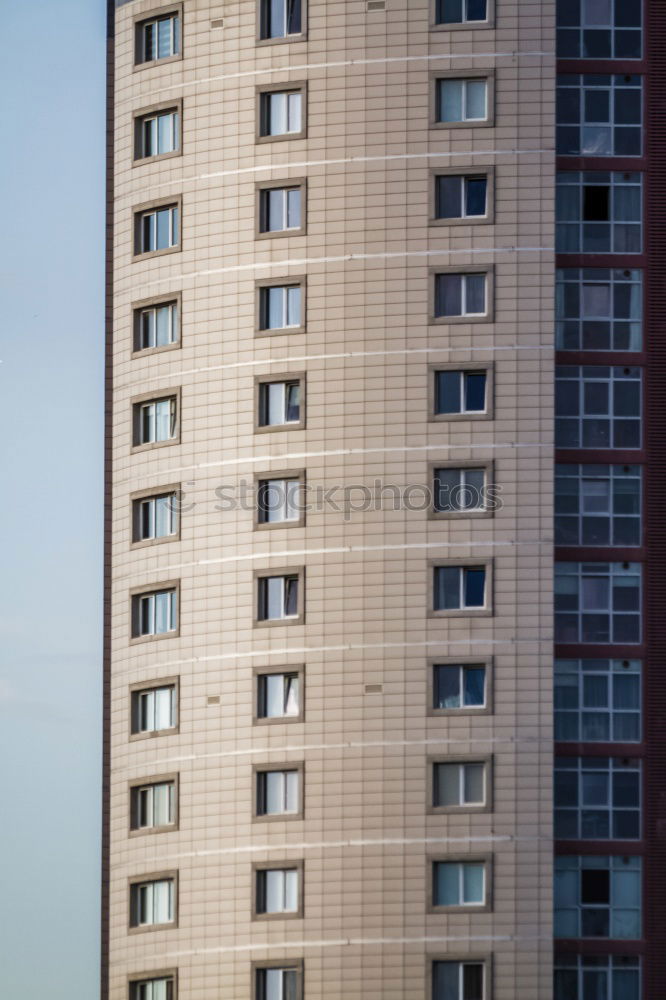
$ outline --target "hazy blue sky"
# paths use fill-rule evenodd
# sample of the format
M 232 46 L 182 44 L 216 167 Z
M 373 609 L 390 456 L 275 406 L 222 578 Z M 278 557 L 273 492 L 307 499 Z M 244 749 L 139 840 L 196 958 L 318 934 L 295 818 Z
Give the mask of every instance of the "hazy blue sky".
M 102 447 L 105 1 L 99 0 L 1 0 L 0 117 L 3 151 L 0 161 L 0 188 L 2 200 L 0 366 L 0 659 L 0 996 L 9 1000 L 94 1000 L 98 996 L 99 846 L 101 719 Z

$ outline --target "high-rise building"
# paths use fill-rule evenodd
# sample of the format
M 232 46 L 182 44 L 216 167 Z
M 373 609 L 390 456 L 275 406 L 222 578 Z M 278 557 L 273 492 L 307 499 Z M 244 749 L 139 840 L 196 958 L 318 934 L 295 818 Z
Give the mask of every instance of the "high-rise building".
M 666 990 L 666 631 L 663 624 L 666 353 L 666 3 L 653 0 L 110 0 L 104 912 L 103 1000 L 661 1000 Z

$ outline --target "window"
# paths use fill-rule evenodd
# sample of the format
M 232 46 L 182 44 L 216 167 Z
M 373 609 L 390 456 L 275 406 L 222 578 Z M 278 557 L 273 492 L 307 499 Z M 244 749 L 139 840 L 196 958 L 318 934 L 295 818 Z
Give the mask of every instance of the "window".
M 132 634 L 134 638 L 164 635 L 176 631 L 178 627 L 177 610 L 177 591 L 175 587 L 133 595 L 132 600 Z
M 304 84 L 297 87 L 286 89 L 272 89 L 259 93 L 259 127 L 258 132 L 259 138 L 287 138 L 302 137 L 305 131 L 304 110 Z
M 555 659 L 555 739 L 559 741 L 610 742 L 641 742 L 641 661 L 634 659 Z
M 278 965 L 266 963 L 262 963 L 260 967 L 255 967 L 254 995 L 253 1000 L 302 1000 L 302 962 L 297 964 L 288 964 Z
M 636 956 L 599 955 L 555 955 L 554 993 L 553 1000 L 640 1000 L 640 958 Z
M 443 174 L 434 176 L 435 193 L 434 208 L 434 220 L 461 220 L 473 222 L 482 219 L 486 220 L 488 216 L 488 175 L 467 175 Z
M 259 318 L 258 327 L 259 331 L 268 331 L 304 328 L 303 315 L 304 284 L 300 282 L 292 284 L 265 285 L 259 286 Z
M 436 664 L 432 665 L 433 675 L 433 708 L 438 711 L 451 711 L 480 710 L 485 708 L 487 704 L 487 672 L 485 664 Z
M 488 413 L 488 373 L 484 370 L 450 370 L 434 371 L 434 414 L 438 416 L 467 415 L 473 416 Z
M 292 186 L 279 186 L 259 189 L 259 234 L 294 233 L 304 232 L 304 183 Z
M 579 366 L 557 366 L 556 371 L 555 434 L 556 446 L 560 448 L 634 449 L 641 447 L 641 369 L 634 367 Z
M 555 858 L 555 872 L 554 933 L 557 938 L 595 938 L 638 939 L 641 935 L 641 859 L 637 857 L 566 856 Z
M 304 0 L 260 0 L 260 36 L 261 40 L 289 38 L 289 36 L 300 35 L 303 31 L 304 9 Z
M 284 621 L 303 622 L 302 597 L 302 574 L 296 573 L 286 573 L 286 574 L 257 577 L 258 589 L 258 611 L 257 622 Z
M 257 524 L 266 526 L 290 523 L 303 523 L 304 517 L 304 500 L 303 496 L 304 480 L 304 474 L 281 478 L 259 479 L 257 485 Z
M 467 761 L 463 762 L 442 762 L 433 764 L 433 808 L 451 808 L 465 810 L 472 808 L 484 808 L 488 803 L 487 776 L 487 764 L 483 761 Z
M 488 78 L 464 79 L 445 78 L 435 80 L 435 123 L 449 126 L 462 123 L 469 124 L 488 122 L 489 114 Z
M 130 983 L 130 1000 L 175 1000 L 175 977 L 170 975 L 155 978 L 136 980 Z
M 133 542 L 156 541 L 176 536 L 179 529 L 179 499 L 176 491 L 171 491 L 161 494 L 143 497 L 133 500 Z
M 302 770 L 290 769 L 288 770 L 262 770 L 256 772 L 256 815 L 260 817 L 288 815 L 296 816 L 302 812 Z
M 444 273 L 435 275 L 434 288 L 435 299 L 434 312 L 434 319 L 487 316 L 488 311 L 487 301 L 488 297 L 487 289 L 488 277 L 487 273 Z
M 257 684 L 256 688 L 257 708 L 256 716 L 257 720 L 280 721 L 297 720 L 301 718 L 303 709 L 302 702 L 303 674 L 301 670 L 292 672 L 261 674 L 257 675 Z
M 557 465 L 555 479 L 555 541 L 557 545 L 632 546 L 641 545 L 641 466 L 599 465 Z
M 180 322 L 178 300 L 173 300 L 151 305 L 135 310 L 134 317 L 134 352 L 153 350 L 170 347 L 179 342 L 179 330 Z
M 173 826 L 176 821 L 176 784 L 174 780 L 169 780 L 132 787 L 131 791 L 130 814 L 130 826 L 133 831 L 155 829 Z
M 555 641 L 561 643 L 638 643 L 641 638 L 641 565 L 636 563 L 555 563 Z
M 148 400 L 134 405 L 134 447 L 149 444 L 165 443 L 176 440 L 178 427 L 177 418 L 178 407 L 176 396 Z
M 300 889 L 300 881 L 302 873 L 302 866 L 290 868 L 259 868 L 255 870 L 255 916 L 274 916 L 278 915 L 301 916 Z
M 434 861 L 433 866 L 433 907 L 483 907 L 486 903 L 486 864 L 481 861 L 464 862 L 460 861 Z
M 473 960 L 463 961 L 438 960 L 433 962 L 432 971 L 432 1000 L 486 1000 L 486 978 L 485 963 Z
M 180 113 L 177 107 L 141 115 L 135 119 L 135 159 L 141 159 L 162 156 L 180 151 Z
M 437 24 L 474 24 L 488 21 L 488 0 L 436 0 L 436 14 L 435 19 Z
M 642 349 L 642 272 L 635 269 L 567 268 L 557 270 L 556 299 L 556 345 L 559 350 L 638 351 Z
M 433 571 L 434 579 L 433 593 L 434 597 L 433 605 L 434 611 L 474 610 L 486 608 L 487 571 L 485 566 L 436 566 Z
M 598 757 L 557 757 L 555 761 L 555 837 L 559 839 L 623 840 L 638 839 L 640 835 L 640 761 L 633 759 Z
M 559 58 L 622 59 L 640 59 L 642 54 L 642 4 L 633 0 L 557 0 L 557 54 Z
M 640 156 L 642 151 L 642 80 L 640 76 L 614 75 L 587 75 L 572 74 L 557 76 L 557 153 L 567 155 L 614 156 Z
M 180 38 L 181 26 L 180 14 L 176 12 L 172 12 L 138 22 L 136 26 L 137 34 L 137 44 L 136 59 L 137 65 L 172 58 L 179 55 L 181 50 Z
M 303 384 L 301 379 L 288 379 L 284 381 L 259 382 L 258 387 L 258 429 L 279 428 L 286 426 L 303 426 Z
M 131 731 L 133 735 L 158 733 L 175 729 L 177 725 L 177 689 L 175 684 L 165 684 L 158 687 L 133 690 L 131 696 L 131 712 L 132 722 Z
M 603 171 L 560 171 L 557 175 L 556 206 L 556 250 L 561 253 L 640 253 L 642 249 L 642 197 L 641 174 Z
M 135 219 L 135 255 L 159 252 L 171 251 L 179 248 L 179 204 L 170 204 L 137 213 Z
M 130 926 L 134 928 L 139 927 L 171 924 L 175 923 L 175 902 L 176 888 L 175 877 L 171 876 L 133 883 L 130 887 Z
M 481 512 L 486 510 L 486 468 L 467 468 L 445 467 L 434 469 L 433 486 L 433 504 L 435 513 L 450 513 Z

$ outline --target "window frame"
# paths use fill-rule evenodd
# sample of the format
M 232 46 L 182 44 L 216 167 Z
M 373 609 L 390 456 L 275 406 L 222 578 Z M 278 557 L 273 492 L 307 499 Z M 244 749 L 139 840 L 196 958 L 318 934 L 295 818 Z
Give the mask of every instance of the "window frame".
M 557 854 L 555 860 L 554 879 L 555 891 L 553 901 L 554 925 L 553 929 L 555 942 L 572 939 L 558 933 L 558 914 L 574 912 L 576 916 L 577 932 L 573 937 L 585 941 L 599 942 L 612 940 L 623 941 L 640 941 L 645 930 L 645 920 L 643 912 L 645 898 L 644 885 L 646 870 L 642 856 L 635 848 L 641 842 L 632 842 L 632 853 L 610 854 L 596 847 L 593 852 L 587 853 Z M 636 880 L 639 888 L 640 898 L 638 906 L 618 906 L 614 899 L 614 882 L 613 875 L 620 871 L 622 863 L 626 865 L 627 871 L 637 872 L 638 876 Z M 608 902 L 584 902 L 582 898 L 582 874 L 585 870 L 607 871 L 609 876 L 608 895 Z M 605 935 L 583 933 L 583 919 L 585 912 L 607 910 L 609 934 Z M 617 934 L 613 924 L 613 920 L 618 911 L 630 911 L 638 914 L 639 934 L 635 937 Z M 561 873 L 575 871 L 577 882 L 575 901 L 561 906 L 562 879 L 557 876 Z M 594 860 L 606 862 L 606 866 L 583 863 Z M 626 862 L 639 862 L 630 865 Z M 619 862 L 616 868 L 614 862 Z
M 554 644 L 561 646 L 580 645 L 585 646 L 612 645 L 640 647 L 644 640 L 646 621 L 644 602 L 646 579 L 643 571 L 644 563 L 616 560 L 566 560 L 556 559 L 554 565 Z M 638 587 L 630 588 L 637 591 L 638 605 L 637 610 L 628 610 L 615 606 L 615 582 L 626 574 L 626 578 L 638 579 Z M 606 607 L 584 607 L 585 580 L 601 579 L 607 582 L 608 600 Z M 563 610 L 558 604 L 558 599 L 564 592 L 558 588 L 560 580 L 576 580 L 577 607 Z M 607 619 L 608 637 L 585 638 L 585 619 L 590 616 L 598 618 L 603 615 Z M 637 624 L 638 628 L 637 638 L 631 640 L 615 635 L 616 626 L 622 620 Z M 576 617 L 576 639 L 563 636 L 562 617 L 572 618 Z
M 260 181 L 255 183 L 255 240 L 261 240 L 302 236 L 307 235 L 307 211 L 308 189 L 307 178 L 301 176 L 296 178 L 285 178 L 269 181 Z M 300 226 L 288 229 L 274 230 L 264 230 L 262 226 L 264 215 L 264 193 L 275 190 L 300 190 Z
M 291 430 L 304 430 L 306 426 L 306 405 L 307 375 L 305 371 L 300 372 L 280 373 L 274 375 L 270 374 L 255 376 L 254 385 L 254 433 L 266 433 L 283 432 Z M 263 393 L 262 386 L 273 384 L 288 384 L 291 383 L 298 383 L 300 392 L 299 421 L 263 425 L 260 423 L 261 411 L 263 403 L 262 398 Z
M 491 165 L 481 165 L 478 170 L 464 167 L 431 167 L 429 173 L 429 226 L 439 227 L 446 226 L 483 225 L 494 224 L 495 204 L 495 167 Z M 482 177 L 486 179 L 486 212 L 484 216 L 437 216 L 437 178 L 451 176 L 466 179 Z
M 426 955 L 426 970 L 427 990 L 426 994 L 427 1000 L 437 1000 L 434 991 L 434 969 L 435 963 L 447 963 L 483 965 L 483 1000 L 491 1000 L 492 994 L 493 966 L 493 959 L 492 955 L 473 953 L 450 952 L 451 953 L 434 953 Z M 458 1000 L 464 1000 L 461 992 Z
M 430 717 L 459 717 L 493 715 L 493 671 L 494 663 L 492 657 L 456 656 L 452 657 L 431 657 L 426 660 L 427 674 L 427 692 L 426 715 Z M 462 706 L 458 708 L 448 708 L 440 709 L 435 707 L 435 670 L 436 666 L 451 667 L 485 667 L 485 704 L 481 707 Z
M 255 44 L 260 46 L 298 42 L 306 41 L 308 33 L 308 5 L 307 0 L 301 0 L 301 32 L 297 34 L 264 37 L 262 27 L 263 29 L 264 8 L 265 0 L 260 0 L 256 5 L 256 19 Z
M 258 973 L 267 970 L 296 971 L 296 988 L 294 1000 L 303 1000 L 304 961 L 302 958 L 282 959 L 275 958 L 255 961 L 251 962 L 251 974 L 252 978 L 251 989 L 251 1000 L 266 1000 L 266 997 L 262 996 L 258 987 Z
M 427 886 L 426 913 L 473 913 L 492 912 L 493 906 L 493 854 L 468 854 L 456 853 L 451 855 L 441 854 L 429 854 L 426 859 L 427 868 L 429 876 Z M 482 865 L 484 870 L 484 898 L 482 903 L 435 904 L 435 877 L 436 865 L 441 863 L 462 865 L 467 864 Z
M 159 641 L 179 637 L 181 626 L 181 595 L 180 580 L 173 580 L 150 585 L 145 585 L 129 589 L 129 638 L 130 644 L 134 644 Z M 162 633 L 136 634 L 134 630 L 138 614 L 136 601 L 144 596 L 152 596 L 164 592 L 175 592 L 176 627 Z
M 438 0 L 431 0 L 430 11 L 430 29 L 433 31 L 458 31 L 462 30 L 473 31 L 487 29 L 493 29 L 495 26 L 495 4 L 494 0 L 487 0 L 487 16 L 485 21 L 472 21 L 464 20 L 460 22 L 442 22 L 437 20 L 437 14 Z
M 644 419 L 646 395 L 645 365 L 601 364 L 556 364 L 554 373 L 555 393 L 555 449 L 563 451 L 578 450 L 592 452 L 597 459 L 601 455 L 609 455 L 609 460 L 599 464 L 611 464 L 612 452 L 617 451 L 636 454 L 637 458 L 644 447 L 645 433 Z M 623 384 L 636 385 L 638 389 L 639 404 L 637 413 L 616 414 L 616 398 Z M 598 413 L 586 412 L 586 396 L 590 386 L 606 385 L 608 405 L 605 410 Z M 576 399 L 577 413 L 562 413 L 559 409 L 559 395 L 563 387 L 572 385 L 577 387 Z M 600 426 L 600 420 L 608 423 L 608 444 L 586 443 L 586 432 L 595 425 Z M 634 444 L 616 443 L 622 429 L 638 429 L 638 442 Z M 563 431 L 569 431 L 575 425 L 575 444 L 562 439 Z M 621 464 L 638 464 L 629 461 Z
M 434 363 L 428 364 L 428 422 L 474 420 L 494 420 L 494 387 L 495 379 L 494 362 L 488 362 L 478 362 L 460 363 L 456 362 Z M 474 373 L 483 372 L 486 376 L 486 409 L 482 411 L 464 411 L 440 414 L 435 412 L 437 397 L 437 373 L 446 371 L 459 372 L 464 376 L 468 372 Z
M 128 783 L 129 814 L 128 835 L 132 837 L 167 833 L 179 830 L 180 795 L 179 783 L 180 777 L 178 771 L 169 774 L 153 775 L 138 779 L 134 779 Z M 173 807 L 174 819 L 173 823 L 160 826 L 140 827 L 134 825 L 137 814 L 137 804 L 135 800 L 138 790 L 166 783 L 172 783 L 174 788 L 174 802 Z
M 266 921 L 304 919 L 304 871 L 305 863 L 303 859 L 297 860 L 276 860 L 252 863 L 251 912 L 251 920 L 256 921 Z M 297 908 L 292 911 L 265 912 L 259 910 L 259 896 L 260 874 L 267 871 L 281 871 L 286 872 L 293 871 L 297 872 Z
M 593 74 L 588 72 L 574 73 L 557 73 L 556 84 L 556 97 L 558 111 L 561 92 L 575 91 L 578 97 L 578 105 L 579 119 L 578 123 L 560 122 L 556 112 L 556 156 L 562 156 L 611 158 L 615 157 L 640 160 L 644 154 L 644 138 L 645 128 L 644 113 L 643 76 L 639 74 L 611 73 L 607 74 Z M 617 97 L 618 91 L 639 92 L 640 121 L 625 123 L 616 121 Z M 608 94 L 609 117 L 607 122 L 587 123 L 585 119 L 586 95 L 594 92 Z M 610 133 L 612 152 L 583 152 L 585 127 L 596 128 L 607 127 Z M 615 149 L 616 129 L 631 128 L 637 131 L 640 137 L 640 151 L 631 153 L 620 152 Z M 577 129 L 579 150 L 575 152 L 559 150 L 560 141 L 559 130 L 564 128 Z M 609 83 L 592 82 L 599 75 L 608 77 Z M 631 86 L 626 82 L 628 77 L 637 77 L 638 85 Z
M 261 726 L 270 725 L 280 725 L 298 723 L 305 721 L 305 663 L 295 665 L 289 664 L 281 666 L 253 666 L 253 684 L 252 695 L 253 701 L 252 724 Z M 263 716 L 259 714 L 260 709 L 261 679 L 270 676 L 284 676 L 287 675 L 294 675 L 298 678 L 299 690 L 299 712 L 294 715 L 272 716 Z
M 446 559 L 428 560 L 427 566 L 428 570 L 427 613 L 427 618 L 435 618 L 490 617 L 494 616 L 494 558 L 453 558 Z M 479 607 L 447 609 L 435 609 L 434 603 L 435 585 L 435 571 L 439 568 L 459 568 L 463 570 L 469 569 L 484 568 L 486 573 L 485 580 L 485 603 L 483 607 Z
M 644 523 L 643 511 L 644 485 L 643 467 L 639 464 L 619 463 L 559 463 L 555 463 L 555 500 L 554 521 L 556 546 L 591 546 L 595 548 L 640 548 L 643 539 Z M 608 512 L 594 511 L 584 511 L 585 496 L 583 486 L 585 482 L 606 483 L 608 488 Z M 602 520 L 609 526 L 609 541 L 585 541 L 584 536 L 585 520 L 591 518 Z M 638 488 L 636 494 L 627 492 L 624 496 L 638 496 L 638 513 L 627 513 L 616 510 L 617 498 L 623 494 L 615 486 L 622 483 Z M 638 540 L 630 542 L 614 540 L 618 521 L 638 527 Z M 576 523 L 576 540 L 560 540 L 560 530 L 565 520 Z M 566 497 L 575 498 L 577 505 L 576 510 L 562 513 L 559 509 L 559 502 Z M 575 483 L 576 492 L 565 492 L 561 490 L 562 483 Z M 590 471 L 598 469 L 597 473 Z
M 306 469 L 300 469 L 278 470 L 259 473 L 255 473 L 254 480 L 254 497 L 253 526 L 254 530 L 262 530 L 285 529 L 303 527 L 306 522 Z M 286 480 L 298 482 L 299 505 L 300 507 L 299 516 L 295 519 L 279 521 L 263 521 L 261 517 L 260 502 L 263 483 L 277 480 Z
M 609 744 L 618 743 L 639 746 L 643 739 L 644 721 L 642 708 L 644 691 L 643 660 L 639 657 L 624 658 L 610 657 L 597 658 L 591 657 L 556 657 L 554 665 L 554 685 L 555 703 L 554 708 L 556 741 L 569 745 L 576 743 Z M 614 678 L 624 676 L 638 678 L 638 708 L 620 709 L 615 705 Z M 589 706 L 585 704 L 585 681 L 586 677 L 604 677 L 607 701 L 603 706 Z M 572 707 L 559 705 L 557 678 L 575 677 L 576 704 Z M 584 733 L 585 713 L 602 716 L 608 723 L 608 736 L 596 739 Z M 638 737 L 629 741 L 624 735 L 621 740 L 614 735 L 623 715 L 638 716 Z M 575 716 L 577 734 L 575 738 L 569 739 L 560 735 L 558 723 L 564 723 L 570 716 Z M 584 663 L 605 663 L 605 668 L 598 670 L 585 669 Z M 560 684 L 558 689 L 573 688 L 573 684 Z M 575 669 L 568 669 L 573 664 Z
M 300 626 L 305 623 L 305 579 L 306 573 L 305 566 L 297 567 L 280 567 L 273 569 L 254 569 L 253 574 L 253 591 L 254 611 L 253 626 L 258 628 L 267 627 L 281 627 Z M 298 582 L 297 589 L 297 614 L 293 616 L 271 619 L 264 619 L 259 617 L 261 604 L 260 597 L 261 580 L 275 577 L 296 577 Z
M 477 519 L 494 517 L 495 511 L 486 503 L 485 507 L 472 508 L 465 510 L 440 511 L 436 508 L 435 503 L 437 490 L 435 482 L 437 470 L 460 469 L 463 473 L 467 470 L 484 471 L 484 491 L 495 485 L 495 462 L 467 460 L 463 461 L 445 459 L 441 461 L 430 461 L 427 466 L 428 480 L 428 486 L 431 491 L 432 501 L 428 511 L 428 520 L 446 520 L 466 518 L 472 518 Z
M 131 454 L 152 450 L 158 448 L 174 446 L 181 443 L 181 387 L 166 390 L 161 394 L 157 392 L 146 393 L 130 398 L 131 416 L 131 430 L 132 435 Z M 176 411 L 174 433 L 173 437 L 158 441 L 148 441 L 143 444 L 140 440 L 140 431 L 141 409 L 144 405 L 153 402 L 157 403 L 171 399 L 175 400 L 175 407 Z
M 495 302 L 495 265 L 489 265 L 449 266 L 433 266 L 429 268 L 429 306 L 428 325 L 450 325 L 488 323 L 494 322 Z M 485 275 L 485 313 L 464 313 L 460 315 L 454 315 L 436 316 L 436 301 L 437 277 L 447 275 L 464 277 L 479 274 Z M 471 370 L 471 366 L 464 365 L 465 370 Z
M 137 13 L 134 18 L 133 25 L 134 42 L 133 55 L 133 68 L 134 72 L 183 60 L 185 35 L 184 28 L 184 5 L 182 1 L 170 5 L 168 9 L 163 8 L 154 8 L 150 10 Z M 180 51 L 171 56 L 149 60 L 141 60 L 140 56 L 142 51 L 143 33 L 143 28 L 148 22 L 175 15 L 180 18 Z
M 172 869 L 139 876 L 132 876 L 127 879 L 128 914 L 127 929 L 129 934 L 137 934 L 178 928 L 179 916 L 179 871 Z M 135 899 L 135 887 L 163 881 L 170 881 L 173 886 L 173 920 L 162 923 L 148 924 L 132 924 L 134 914 L 137 910 Z
M 138 1000 L 134 988 L 142 984 L 151 982 L 162 979 L 171 980 L 171 987 L 170 996 L 168 995 L 167 1000 L 178 1000 L 178 968 L 153 970 L 141 973 L 132 973 L 127 976 L 127 987 L 126 994 L 130 1000 Z
M 178 350 L 182 345 L 182 293 L 178 291 L 171 294 L 167 294 L 136 301 L 131 304 L 131 321 L 132 333 L 131 358 L 136 359 L 167 351 Z M 169 305 L 174 305 L 176 316 L 176 338 L 172 343 L 145 348 L 140 347 L 141 337 L 141 318 L 143 313 L 151 309 L 156 309 Z
M 638 169 L 628 170 L 607 169 L 595 171 L 568 169 L 557 169 L 555 180 L 556 211 L 555 216 L 555 254 L 579 256 L 585 254 L 632 258 L 639 258 L 644 253 L 647 229 L 645 216 L 646 200 L 646 185 L 643 180 L 643 173 Z M 608 219 L 585 219 L 585 192 L 586 188 L 608 188 Z M 617 206 L 619 194 L 624 190 L 638 190 L 639 210 L 636 218 L 626 219 L 618 218 Z M 576 191 L 575 219 L 563 219 L 559 217 L 560 201 L 566 201 L 562 193 Z M 600 226 L 608 227 L 608 246 L 586 246 L 593 232 L 596 238 Z M 620 246 L 623 226 L 625 239 L 637 231 L 639 235 L 638 249 L 627 249 Z M 575 229 L 575 248 L 567 246 L 569 236 Z M 586 227 L 594 226 L 595 230 L 586 232 Z M 631 158 L 637 161 L 635 165 L 639 166 L 639 158 Z M 627 269 L 635 269 L 632 262 Z
M 255 89 L 256 100 L 255 143 L 261 144 L 307 138 L 308 128 L 308 80 L 300 80 L 273 84 L 257 85 Z M 264 97 L 283 92 L 287 94 L 297 93 L 301 94 L 301 126 L 298 131 L 279 134 L 270 134 L 264 133 L 263 128 L 265 122 L 264 111 Z
M 129 741 L 150 739 L 178 734 L 180 726 L 180 676 L 175 676 L 146 681 L 140 681 L 129 686 Z M 133 728 L 139 717 L 139 699 L 141 694 L 164 688 L 173 688 L 173 697 L 175 725 L 166 729 L 140 730 Z
M 132 250 L 131 257 L 134 262 L 151 259 L 155 257 L 177 253 L 181 252 L 183 247 L 183 199 L 180 194 L 175 196 L 159 199 L 137 205 L 132 208 Z M 142 220 L 149 214 L 166 208 L 176 209 L 178 213 L 178 238 L 174 244 L 160 249 L 148 250 L 141 250 L 142 241 L 141 232 Z
M 555 313 L 556 351 L 593 351 L 597 353 L 632 352 L 641 353 L 644 343 L 644 268 L 615 268 L 557 267 L 555 278 Z M 601 285 L 609 287 L 610 308 L 607 315 L 590 319 L 584 315 L 583 300 L 583 289 Z M 637 319 L 615 315 L 614 300 L 616 292 L 620 288 L 630 289 L 630 298 L 635 288 L 639 314 Z M 608 323 L 611 347 L 588 346 L 585 340 L 585 323 Z M 638 328 L 638 347 L 615 347 L 615 338 L 619 336 L 619 328 L 623 324 L 629 328 L 629 337 L 633 335 L 632 326 Z M 573 287 L 577 289 L 578 305 L 577 316 L 567 315 L 567 290 Z M 569 346 L 564 342 L 569 334 L 565 327 L 577 324 L 577 345 Z
M 556 25 L 556 44 L 557 58 L 571 60 L 585 59 L 590 60 L 600 60 L 612 62 L 638 62 L 645 57 L 645 42 L 644 37 L 646 25 L 644 14 L 641 18 L 640 27 L 615 25 L 615 4 L 613 0 L 613 6 L 611 22 L 605 26 L 595 25 L 591 26 L 584 23 L 582 8 L 578 20 L 578 24 L 572 25 L 561 25 L 558 18 Z M 609 31 L 612 52 L 616 53 L 616 33 L 622 31 L 635 33 L 639 34 L 641 42 L 641 54 L 637 56 L 614 55 L 610 56 L 589 55 L 584 52 L 584 31 L 596 30 Z M 578 31 L 578 55 L 573 55 L 560 51 L 560 40 L 559 35 L 561 31 Z
M 639 844 L 643 835 L 643 812 L 644 806 L 642 761 L 640 757 L 564 755 L 557 753 L 554 760 L 554 779 L 553 810 L 554 824 L 558 827 L 558 814 L 564 811 L 567 817 L 575 816 L 576 836 L 564 836 L 560 833 L 555 834 L 555 840 L 588 842 L 615 841 Z M 638 795 L 638 805 L 628 807 L 616 802 L 614 776 L 621 773 L 633 775 Z M 585 778 L 592 774 L 605 776 L 606 780 L 606 801 L 592 804 L 583 802 Z M 608 836 L 584 836 L 584 814 L 589 812 L 604 813 L 608 821 Z M 618 836 L 614 831 L 614 824 L 620 814 L 630 814 L 638 820 L 638 834 L 632 837 Z M 560 773 L 575 775 L 576 792 L 574 797 L 571 789 L 566 793 L 573 796 L 565 805 L 558 801 L 557 778 Z M 569 767 L 564 766 L 564 762 L 569 762 Z
M 181 539 L 182 513 L 182 484 L 178 483 L 136 491 L 130 494 L 131 549 L 140 548 L 177 541 Z M 173 534 L 157 537 L 144 539 L 139 537 L 138 529 L 140 524 L 141 510 L 141 504 L 147 500 L 158 499 L 167 496 L 175 497 L 176 513 L 176 530 Z
M 430 815 L 451 814 L 489 813 L 494 811 L 494 758 L 493 754 L 459 755 L 432 755 L 426 758 L 427 770 L 426 813 Z M 482 764 L 484 768 L 484 804 L 441 805 L 434 805 L 435 777 L 435 767 L 440 764 L 449 765 Z
M 607 954 L 599 955 L 583 953 L 579 954 L 556 952 L 554 958 L 554 972 L 567 971 L 575 973 L 580 997 L 584 997 L 583 988 L 585 970 L 599 970 L 607 973 L 608 977 L 607 982 L 611 991 L 607 994 L 607 998 L 617 998 L 617 994 L 614 988 L 614 971 L 623 971 L 623 963 L 628 958 L 637 964 L 626 965 L 624 969 L 632 969 L 636 971 L 638 983 L 638 990 L 635 996 L 635 1000 L 640 1000 L 642 985 L 642 955 Z M 591 963 L 586 966 L 586 959 L 592 959 Z M 598 964 L 602 958 L 607 964 Z M 553 995 L 557 997 L 557 990 Z
M 296 334 L 303 334 L 307 332 L 307 276 L 302 274 L 280 278 L 272 278 L 256 279 L 255 284 L 255 336 L 259 338 L 282 336 L 290 336 Z M 272 328 L 262 326 L 265 311 L 264 306 L 264 293 L 266 289 L 289 288 L 298 287 L 300 291 L 300 321 L 297 325 Z
M 132 113 L 132 131 L 134 140 L 132 162 L 133 167 L 183 155 L 183 101 L 181 97 L 168 101 L 163 101 L 138 109 Z M 178 119 L 176 131 L 176 138 L 177 144 L 176 149 L 168 152 L 149 155 L 142 154 L 143 144 L 143 137 L 142 133 L 143 125 L 147 119 L 157 116 L 168 111 L 172 111 L 178 115 Z
M 455 70 L 431 70 L 429 75 L 430 105 L 430 120 L 429 125 L 431 129 L 488 128 L 495 125 L 496 84 L 495 79 L 495 70 L 491 69 L 473 70 L 468 71 L 461 69 Z M 439 88 L 437 83 L 442 80 L 459 80 L 465 82 L 470 82 L 484 80 L 486 84 L 486 109 L 487 117 L 483 119 L 468 119 L 460 121 L 446 122 L 439 121 L 438 117 L 439 107 Z
M 288 822 L 304 820 L 305 792 L 305 761 L 296 762 L 281 762 L 276 764 L 266 763 L 252 765 L 252 822 L 257 823 Z M 259 813 L 259 775 L 271 772 L 296 772 L 298 776 L 298 810 L 294 812 L 268 813 Z

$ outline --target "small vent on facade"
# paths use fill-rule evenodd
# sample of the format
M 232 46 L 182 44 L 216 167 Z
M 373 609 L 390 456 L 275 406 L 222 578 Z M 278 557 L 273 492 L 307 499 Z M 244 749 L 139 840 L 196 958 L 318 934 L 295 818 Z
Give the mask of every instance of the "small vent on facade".
M 367 0 L 367 11 L 382 11 L 386 9 L 386 0 Z
M 365 687 L 365 693 L 383 693 L 383 684 L 366 684 Z
M 209 696 L 207 700 L 208 705 L 219 705 L 220 703 L 220 696 Z
M 211 21 L 211 29 L 223 28 L 224 24 L 224 18 L 219 18 Z

